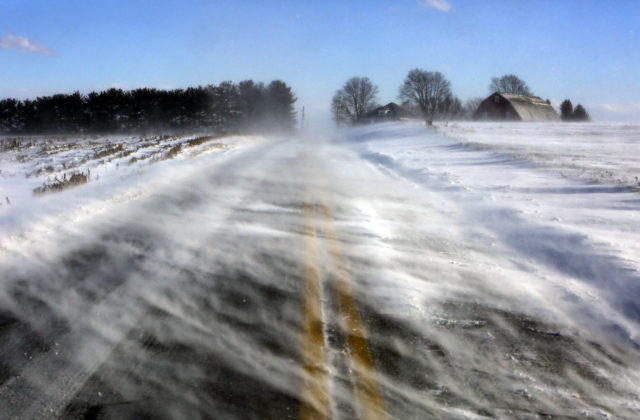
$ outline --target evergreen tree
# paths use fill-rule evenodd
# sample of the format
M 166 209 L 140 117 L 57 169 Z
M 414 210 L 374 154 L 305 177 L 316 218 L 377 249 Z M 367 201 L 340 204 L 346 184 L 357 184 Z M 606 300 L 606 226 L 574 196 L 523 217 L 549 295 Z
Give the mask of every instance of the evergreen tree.
M 575 109 L 573 115 L 573 119 L 577 121 L 587 121 L 590 119 L 589 115 L 584 107 L 580 104 L 578 104 Z
M 21 124 L 20 117 L 21 110 L 20 109 L 20 102 L 12 98 L 8 99 L 0 100 L 0 132 L 10 132 Z
M 252 80 L 246 80 L 238 83 L 238 94 L 239 106 L 242 117 L 241 125 L 248 128 L 249 127 L 263 124 L 264 120 L 264 113 L 266 106 L 266 97 L 264 84 L 260 82 L 256 83 Z
M 241 123 L 245 123 L 248 117 L 243 114 L 243 104 L 248 108 L 250 104 L 243 103 L 240 97 L 239 86 L 230 81 L 220 83 L 217 87 L 211 85 L 207 87 L 210 99 L 209 112 L 209 121 L 208 125 L 216 127 L 223 127 L 235 129 L 242 128 Z
M 260 128 L 268 127 L 280 129 L 292 129 L 295 123 L 294 105 L 296 98 L 291 88 L 282 81 L 276 79 L 266 87 L 263 83 L 246 80 L 237 85 L 232 82 L 223 82 L 216 86 L 212 85 L 170 90 L 143 88 L 127 91 L 115 88 L 83 95 L 78 92 L 39 97 L 34 100 L 19 101 L 14 99 L 0 100 L 0 132 L 16 133 L 69 132 L 106 132 L 145 131 L 151 129 L 162 129 L 183 130 L 203 128 L 225 129 Z
M 568 99 L 567 99 L 562 102 L 560 107 L 561 115 L 562 120 L 568 121 L 573 119 L 574 117 L 574 113 L 573 106 L 570 100 Z
M 274 128 L 289 130 L 294 129 L 296 118 L 296 112 L 294 108 L 294 104 L 297 99 L 291 88 L 282 81 L 278 80 L 274 80 L 267 86 L 267 94 L 268 114 L 269 124 Z

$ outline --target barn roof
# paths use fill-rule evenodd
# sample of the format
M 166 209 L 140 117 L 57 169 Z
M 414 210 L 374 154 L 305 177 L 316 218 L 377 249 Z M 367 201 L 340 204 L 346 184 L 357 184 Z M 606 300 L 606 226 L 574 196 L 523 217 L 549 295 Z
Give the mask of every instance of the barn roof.
M 561 119 L 553 107 L 541 98 L 533 96 L 521 95 L 509 93 L 500 93 L 496 92 L 504 98 L 509 101 L 523 121 L 554 121 Z

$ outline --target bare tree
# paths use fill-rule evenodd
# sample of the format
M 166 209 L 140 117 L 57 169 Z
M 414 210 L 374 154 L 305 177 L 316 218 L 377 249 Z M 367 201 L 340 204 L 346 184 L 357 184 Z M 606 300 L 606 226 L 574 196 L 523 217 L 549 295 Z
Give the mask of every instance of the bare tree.
M 349 122 L 354 123 L 361 119 L 366 113 L 376 106 L 376 99 L 378 91 L 378 87 L 371 82 L 369 78 L 365 77 L 352 77 L 345 83 L 341 89 L 336 92 L 332 100 L 332 112 L 337 123 L 345 123 Z
M 431 72 L 420 69 L 412 69 L 408 74 L 399 90 L 399 99 L 413 103 L 422 113 L 424 117 L 432 119 L 436 113 L 446 107 L 446 103 L 451 101 L 452 97 L 450 83 L 440 72 Z
M 509 93 L 527 95 L 531 96 L 532 94 L 529 88 L 526 83 L 515 75 L 511 74 L 507 74 L 499 78 L 496 77 L 492 78 L 491 83 L 489 86 L 490 93 L 496 92 Z
M 438 109 L 438 115 L 440 118 L 453 119 L 458 119 L 462 117 L 464 113 L 462 103 L 460 99 L 456 96 L 448 95 L 441 103 Z
M 464 108 L 464 112 L 465 118 L 471 119 L 484 99 L 485 98 L 479 97 L 474 97 L 476 98 L 471 98 L 465 101 Z

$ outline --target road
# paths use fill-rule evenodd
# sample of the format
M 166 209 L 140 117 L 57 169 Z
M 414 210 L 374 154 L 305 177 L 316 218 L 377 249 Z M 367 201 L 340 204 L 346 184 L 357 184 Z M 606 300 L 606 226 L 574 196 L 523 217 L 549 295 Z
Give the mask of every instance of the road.
M 302 139 L 276 139 L 250 145 L 188 172 L 165 180 L 147 196 L 125 202 L 48 235 L 31 259 L 5 263 L 0 316 L 0 419 L 55 419 L 237 419 L 614 418 L 637 418 L 640 409 L 635 372 L 640 364 L 640 350 L 633 343 L 604 334 L 583 334 L 574 324 L 560 325 L 545 315 L 519 308 L 516 293 L 500 282 L 505 278 L 529 275 L 524 268 L 505 262 L 510 271 L 493 271 L 478 267 L 502 260 L 455 224 L 454 204 L 441 195 L 367 159 L 344 144 L 311 137 Z

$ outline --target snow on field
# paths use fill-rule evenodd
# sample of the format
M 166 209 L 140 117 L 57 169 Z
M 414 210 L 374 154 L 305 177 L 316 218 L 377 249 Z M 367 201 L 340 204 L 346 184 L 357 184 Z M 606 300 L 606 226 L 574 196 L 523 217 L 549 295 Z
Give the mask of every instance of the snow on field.
M 193 169 L 205 164 L 203 160 L 191 158 L 215 154 L 255 141 L 259 137 L 245 136 L 226 136 L 203 134 L 194 134 L 182 136 L 54 136 L 0 137 L 0 249 L 10 247 L 17 237 L 33 239 L 32 235 L 27 235 L 27 229 L 65 225 L 81 217 L 104 211 L 110 203 L 129 201 L 157 190 L 179 178 L 188 177 Z M 73 173 L 82 175 L 82 181 L 75 185 L 68 185 Z
M 457 122 L 437 125 L 438 131 L 457 140 L 462 144 L 482 150 L 489 150 L 522 158 L 556 171 L 561 174 L 599 183 L 613 183 L 640 189 L 640 124 L 566 123 L 515 123 Z
M 470 257 L 479 275 L 490 279 L 502 274 L 494 287 L 505 290 L 515 285 L 512 304 L 546 316 L 567 320 L 581 320 L 584 328 L 595 323 L 639 340 L 640 326 L 640 193 L 633 187 L 640 163 L 640 126 L 580 124 L 525 124 L 458 123 L 438 126 L 437 130 L 428 130 L 421 124 L 390 124 L 364 127 L 351 131 L 346 141 L 360 156 L 390 175 L 411 181 L 416 187 L 414 204 L 424 199 L 436 209 L 438 214 L 422 214 L 423 223 L 416 223 L 409 234 L 460 242 L 453 248 L 469 247 L 481 250 L 476 259 L 470 250 L 458 258 L 458 262 Z M 524 302 L 516 296 L 528 296 Z M 509 304 L 502 299 L 499 305 Z

